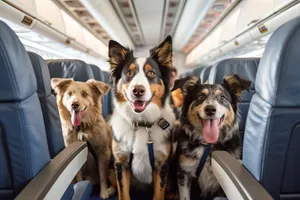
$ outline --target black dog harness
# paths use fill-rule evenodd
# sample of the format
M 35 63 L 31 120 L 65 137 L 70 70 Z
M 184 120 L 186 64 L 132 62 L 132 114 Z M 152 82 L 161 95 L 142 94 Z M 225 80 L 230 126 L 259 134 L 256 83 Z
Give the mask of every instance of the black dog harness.
M 196 177 L 198 178 L 200 175 L 206 161 L 208 157 L 209 153 L 211 149 L 211 145 L 209 144 L 204 146 L 204 151 L 198 166 L 196 172 Z
M 144 127 L 148 133 L 148 140 L 147 145 L 148 149 L 149 159 L 152 170 L 153 172 L 154 170 L 155 160 L 153 146 L 153 141 L 151 135 L 151 130 L 152 126 L 156 123 L 138 122 L 136 122 L 131 125 L 133 126 L 135 131 L 137 130 L 138 130 L 139 127 Z M 156 124 L 161 128 L 164 130 L 170 126 L 170 125 L 164 118 L 160 118 L 157 122 Z M 129 165 L 131 168 L 133 159 L 134 154 L 131 152 L 130 154 Z M 133 143 L 131 144 L 134 144 L 135 136 L 135 132 L 134 133 Z
M 204 150 L 198 166 L 196 170 L 196 173 L 195 174 L 198 179 L 202 171 L 206 161 L 208 157 L 211 150 L 211 144 L 203 144 L 200 142 L 198 142 L 198 144 L 203 146 Z M 184 129 L 189 138 L 189 142 L 193 145 L 197 144 L 194 142 L 192 142 L 191 137 L 187 132 L 187 131 L 189 132 L 193 132 L 187 127 L 189 126 L 185 126 Z

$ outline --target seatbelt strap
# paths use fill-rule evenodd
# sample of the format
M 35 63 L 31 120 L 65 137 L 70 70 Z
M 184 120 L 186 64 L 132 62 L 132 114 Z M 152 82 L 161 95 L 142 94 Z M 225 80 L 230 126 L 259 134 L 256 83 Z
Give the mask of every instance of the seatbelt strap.
M 209 153 L 211 149 L 211 145 L 209 144 L 207 145 L 205 145 L 203 154 L 200 161 L 196 171 L 196 177 L 198 178 L 200 175 L 206 161 L 208 157 Z

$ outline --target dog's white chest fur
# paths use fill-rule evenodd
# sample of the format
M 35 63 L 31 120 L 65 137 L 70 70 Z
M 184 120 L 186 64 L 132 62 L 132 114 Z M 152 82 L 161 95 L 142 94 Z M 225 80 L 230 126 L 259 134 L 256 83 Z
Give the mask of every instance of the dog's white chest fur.
M 139 127 L 136 131 L 131 124 L 130 113 L 126 118 L 119 113 L 115 113 L 112 117 L 111 123 L 113 128 L 114 136 L 120 144 L 120 154 L 124 154 L 128 157 L 132 151 L 133 155 L 133 158 L 131 166 L 132 173 L 136 179 L 142 182 L 147 183 L 151 183 L 153 174 L 152 173 L 152 169 L 150 164 L 148 148 L 147 143 L 149 139 L 149 133 L 145 127 Z M 151 138 L 153 141 L 153 146 L 155 161 L 160 161 L 162 155 L 168 155 L 167 148 L 164 142 L 169 135 L 175 121 L 175 117 L 169 105 L 165 105 L 167 106 L 161 112 L 157 113 L 156 109 L 152 109 L 152 114 L 141 115 L 141 119 L 134 119 L 137 121 L 148 120 L 142 117 L 150 117 L 156 119 L 152 121 L 155 123 L 150 129 L 151 133 Z M 156 120 L 162 117 L 171 125 L 167 129 L 163 130 L 156 122 Z

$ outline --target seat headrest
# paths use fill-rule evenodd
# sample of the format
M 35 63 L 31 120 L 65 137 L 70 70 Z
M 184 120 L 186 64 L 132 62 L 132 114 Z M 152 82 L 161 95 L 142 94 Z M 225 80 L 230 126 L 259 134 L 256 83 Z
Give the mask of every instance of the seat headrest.
M 90 66 L 92 70 L 95 80 L 99 81 L 103 81 L 102 72 L 100 68 L 99 68 L 95 65 L 90 64 Z
M 274 106 L 300 106 L 300 80 L 299 76 L 300 56 L 300 17 L 297 17 L 282 26 L 273 33 L 267 44 L 262 58 L 259 65 L 257 74 L 255 87 L 257 92 L 265 101 Z
M 37 88 L 38 96 L 41 97 L 47 97 L 47 96 L 51 95 L 51 83 L 49 71 L 48 67 L 45 61 L 42 57 L 37 54 L 32 52 L 28 52 L 29 57 L 31 61 L 36 77 L 37 83 Z
M 51 78 L 72 78 L 76 81 L 86 82 L 86 81 L 90 79 L 94 79 L 94 76 L 92 71 L 89 65 L 83 61 L 79 60 L 72 60 L 67 59 L 63 60 L 48 60 L 47 62 Z
M 210 71 L 212 67 L 213 66 L 208 66 L 210 67 L 205 67 L 201 72 L 200 77 L 201 83 L 206 83 L 204 82 L 208 81 Z
M 259 64 L 260 58 L 236 58 L 232 59 L 229 59 L 223 60 L 219 62 L 213 66 L 210 72 L 209 79 L 209 83 L 216 84 L 221 84 L 223 81 L 224 77 L 232 73 L 238 74 L 241 78 L 251 81 L 251 88 L 254 89 L 255 81 L 257 70 Z
M 17 36 L 4 22 L 0 21 L 0 65 L 1 69 L 0 78 L 0 101 L 17 101 L 25 99 L 35 93 L 37 89 L 36 80 L 30 60 L 26 51 L 23 45 L 20 41 Z
M 192 74 L 198 77 L 200 77 L 201 71 L 206 68 L 202 67 L 199 67 L 201 68 L 197 68 L 193 70 Z
M 103 71 L 101 71 L 102 77 L 103 82 L 108 83 L 109 83 L 110 76 L 109 72 Z

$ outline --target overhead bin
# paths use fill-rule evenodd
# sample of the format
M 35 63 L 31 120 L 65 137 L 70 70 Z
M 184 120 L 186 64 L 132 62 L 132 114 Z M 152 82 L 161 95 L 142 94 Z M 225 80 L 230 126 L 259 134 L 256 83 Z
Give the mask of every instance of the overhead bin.
M 53 1 L 45 0 L 37 0 L 36 2 L 35 0 L 36 7 L 37 17 L 49 25 L 62 33 L 66 34 L 65 29 L 65 24 L 62 15 L 61 10 Z
M 61 15 L 62 13 L 63 20 L 65 24 L 66 33 L 72 40 L 76 40 L 79 44 L 85 44 L 85 40 L 83 31 L 83 27 L 76 21 L 65 12 L 61 10 Z
M 249 0 L 247 1 L 242 1 L 232 11 L 196 48 L 189 53 L 186 60 L 186 64 L 192 66 L 196 64 L 201 64 L 206 65 L 213 61 L 217 61 L 220 57 L 224 57 L 226 54 L 232 56 L 240 50 L 245 44 L 251 44 L 254 50 L 258 50 L 262 48 L 261 42 L 265 42 L 262 38 L 269 35 L 286 22 L 300 15 L 300 0 L 291 1 L 291 0 L 280 1 L 276 0 L 265 0 L 262 6 L 259 1 Z M 209 36 L 215 32 L 219 26 L 222 30 L 220 36 L 221 36 L 218 47 L 207 47 L 206 43 L 210 40 Z M 260 18 L 258 21 L 251 23 L 255 18 Z M 207 60 L 203 60 L 202 56 L 206 56 Z M 247 53 L 244 48 L 242 52 Z M 266 16 L 265 12 L 269 12 Z M 261 12 L 257 12 L 258 9 Z M 252 50 L 249 47 L 248 50 Z M 228 53 L 232 52 L 231 55 Z M 254 46 L 257 45 L 257 48 Z
M 30 16 L 18 10 L 6 3 L 2 2 L 0 2 L 0 16 L 9 21 L 19 25 L 20 26 L 28 30 L 33 29 L 37 22 L 37 20 Z
M 54 50 L 63 51 L 64 55 L 69 54 L 71 58 L 72 56 L 81 57 L 90 60 L 85 60 L 86 62 L 93 61 L 93 63 L 98 65 L 100 62 L 103 66 L 103 60 L 107 59 L 107 46 L 104 44 L 90 32 L 84 28 L 64 11 L 59 8 L 53 1 L 49 0 L 5 0 L 0 2 L 0 18 L 5 20 L 10 25 L 20 38 L 28 40 L 27 45 L 31 42 L 35 42 L 34 48 L 41 47 L 50 48 Z M 86 54 L 90 54 L 90 56 L 81 56 L 82 52 Z
M 31 15 L 36 17 L 37 15 L 36 4 L 35 0 L 3 0 L 5 1 L 12 5 L 16 6 L 17 7 L 23 11 L 27 11 L 26 12 L 31 14 Z
M 264 18 L 266 14 L 271 14 L 269 13 L 273 12 L 273 8 L 274 0 L 265 0 L 261 1 L 253 0 L 245 0 L 247 1 L 242 1 L 240 5 L 240 10 L 243 12 L 240 12 L 236 22 L 236 34 L 238 34 L 246 29 L 251 25 L 256 22 Z
M 285 12 L 283 12 L 279 14 L 268 20 L 262 22 L 256 26 L 257 27 L 250 30 L 250 35 L 251 35 L 253 39 L 257 39 L 263 36 L 273 32 L 282 25 L 289 21 L 290 20 L 300 15 L 300 5 L 298 2 L 298 4 L 290 8 Z
M 84 28 L 83 29 L 83 34 L 85 41 L 86 46 L 91 50 L 98 53 L 104 58 L 108 59 L 108 50 L 107 46 L 106 46 L 99 40 L 97 38 Z

